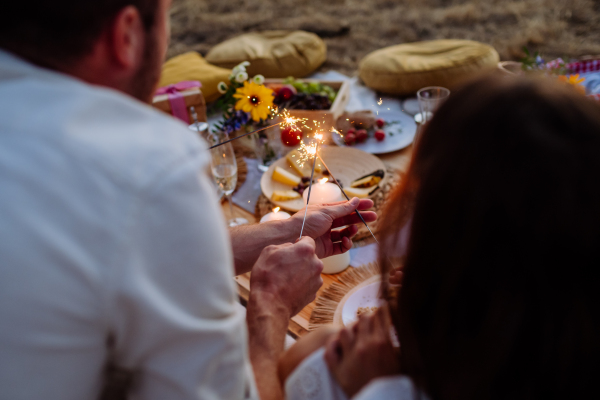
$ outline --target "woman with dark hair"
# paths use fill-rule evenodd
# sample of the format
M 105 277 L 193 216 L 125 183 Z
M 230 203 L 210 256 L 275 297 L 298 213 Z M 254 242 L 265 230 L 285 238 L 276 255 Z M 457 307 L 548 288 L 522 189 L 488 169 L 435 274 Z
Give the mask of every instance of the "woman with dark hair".
M 375 399 L 427 397 L 432 400 L 559 399 L 596 397 L 600 354 L 600 107 L 568 87 L 545 79 L 534 80 L 493 75 L 476 79 L 451 95 L 422 133 L 405 181 L 388 204 L 381 236 L 380 261 L 394 283 L 403 282 L 397 298 L 388 297 L 389 313 L 401 347 L 395 351 L 390 342 L 385 310 L 360 320 L 354 327 L 318 333 L 297 345 L 281 363 L 283 377 L 291 373 L 286 385 L 289 399 L 312 397 L 299 383 L 312 375 L 321 394 L 311 398 L 345 398 Z M 396 245 L 403 226 L 410 230 L 405 258 Z M 307 358 L 293 371 L 307 353 L 327 341 L 325 348 Z M 314 379 L 317 364 L 327 365 L 329 372 Z M 403 260 L 401 274 L 390 264 Z

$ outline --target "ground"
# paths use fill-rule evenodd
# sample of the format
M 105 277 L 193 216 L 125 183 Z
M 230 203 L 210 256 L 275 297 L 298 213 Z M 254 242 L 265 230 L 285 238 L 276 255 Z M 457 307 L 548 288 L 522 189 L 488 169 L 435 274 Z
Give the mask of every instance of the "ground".
M 355 74 L 360 60 L 367 54 L 379 48 L 401 43 L 444 38 L 472 39 L 494 45 L 503 60 L 517 60 L 523 56 L 522 48 L 526 46 L 534 51 L 538 51 L 548 59 L 559 57 L 578 57 L 586 55 L 600 55 L 600 0 L 531 0 L 519 1 L 497 0 L 244 0 L 174 0 L 171 13 L 172 29 L 172 40 L 168 56 L 172 56 L 191 50 L 206 54 L 211 47 L 227 39 L 246 32 L 276 29 L 299 29 L 315 32 L 324 39 L 328 47 L 327 61 L 320 70 L 335 69 L 350 75 Z

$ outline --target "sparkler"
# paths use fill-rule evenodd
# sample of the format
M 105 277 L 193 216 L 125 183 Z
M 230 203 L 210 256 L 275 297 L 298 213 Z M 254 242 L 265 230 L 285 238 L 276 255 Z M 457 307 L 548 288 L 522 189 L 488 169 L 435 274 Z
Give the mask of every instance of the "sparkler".
M 302 123 L 307 119 L 303 118 L 298 118 L 290 116 L 288 111 L 284 110 L 280 115 L 277 109 L 274 109 L 273 112 L 275 116 L 279 116 L 283 119 L 282 121 L 259 129 L 246 133 L 211 146 L 209 149 L 213 149 L 214 148 L 244 137 L 267 129 L 275 126 L 280 125 L 286 126 L 296 130 L 300 129 L 297 125 L 298 123 Z
M 307 149 L 308 152 L 313 155 L 314 158 L 313 163 L 310 181 L 309 188 L 304 216 L 302 225 L 299 239 L 301 239 L 305 223 L 307 212 L 308 207 L 310 199 L 311 192 L 314 174 L 318 152 L 317 153 L 318 149 L 319 141 L 316 141 L 315 145 Z M 322 134 L 321 137 L 319 138 L 322 138 Z M 314 136 L 317 137 L 317 135 Z
M 350 199 L 341 186 L 324 161 L 321 156 L 317 152 L 317 156 L 321 161 L 321 162 L 330 175 L 334 181 L 334 183 L 338 186 L 345 198 L 349 201 L 350 201 Z M 358 209 L 355 209 L 355 211 L 378 245 L 380 244 L 372 231 L 360 213 Z M 310 196 L 310 191 L 309 194 Z

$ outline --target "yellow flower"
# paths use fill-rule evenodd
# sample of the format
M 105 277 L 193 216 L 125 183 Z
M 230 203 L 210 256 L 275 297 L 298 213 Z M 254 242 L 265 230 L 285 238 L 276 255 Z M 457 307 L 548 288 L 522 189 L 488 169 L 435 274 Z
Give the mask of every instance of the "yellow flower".
M 237 89 L 233 97 L 238 99 L 238 100 L 234 108 L 251 114 L 252 119 L 256 122 L 267 119 L 270 113 L 270 109 L 273 105 L 274 94 L 272 90 L 267 88 L 263 85 L 259 85 L 253 82 L 244 81 L 244 86 Z
M 576 90 L 583 94 L 587 93 L 586 92 L 585 87 L 580 84 L 585 81 L 585 78 L 579 78 L 579 74 L 574 74 L 576 75 L 567 75 L 569 76 L 562 75 L 557 78 L 562 82 L 572 85 L 576 88 Z

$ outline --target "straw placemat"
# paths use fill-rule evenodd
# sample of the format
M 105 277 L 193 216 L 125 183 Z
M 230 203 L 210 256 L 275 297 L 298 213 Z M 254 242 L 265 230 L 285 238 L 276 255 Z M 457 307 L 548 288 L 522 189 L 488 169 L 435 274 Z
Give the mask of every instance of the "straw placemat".
M 335 326 L 342 327 L 341 316 L 341 311 L 346 301 L 354 291 L 363 286 L 380 280 L 380 269 L 378 263 L 370 263 L 356 268 L 350 267 L 338 276 L 339 283 L 335 282 L 331 283 L 329 287 L 324 290 L 316 300 L 316 304 L 310 316 L 308 330 L 313 330 L 325 325 L 333 324 Z
M 402 178 L 403 174 L 398 170 L 386 164 L 386 170 L 387 178 L 381 188 L 373 195 L 374 206 L 371 210 L 376 212 L 380 217 L 386 202 L 389 196 L 398 185 Z M 261 194 L 256 204 L 255 215 L 258 220 L 271 211 L 275 207 L 265 195 Z M 356 242 L 371 238 L 369 231 L 362 224 L 358 224 L 359 230 L 353 241 Z M 375 222 L 370 224 L 371 229 L 376 233 L 378 224 L 381 219 L 381 217 Z

